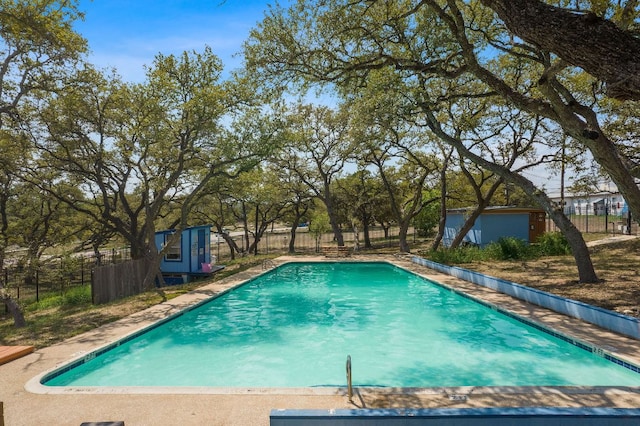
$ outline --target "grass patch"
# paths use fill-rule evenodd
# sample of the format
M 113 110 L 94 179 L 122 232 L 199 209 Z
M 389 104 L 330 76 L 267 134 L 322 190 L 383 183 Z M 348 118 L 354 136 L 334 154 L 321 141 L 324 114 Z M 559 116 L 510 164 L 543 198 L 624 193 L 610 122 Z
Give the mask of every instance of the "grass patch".
M 37 302 L 34 297 L 22 301 L 25 311 L 40 311 L 57 307 L 63 307 L 90 306 L 92 301 L 91 288 L 90 284 L 85 286 L 71 287 L 66 290 L 63 295 L 56 292 L 44 293 Z
M 425 257 L 435 262 L 447 265 L 461 264 L 484 260 L 487 258 L 487 253 L 483 250 L 477 247 L 460 247 L 456 248 L 444 248 L 427 252 Z
M 570 245 L 563 234 L 559 232 L 549 232 L 541 235 L 533 246 L 539 256 L 552 256 L 571 255 L 571 250 Z
M 570 255 L 571 251 L 568 243 L 565 237 L 561 233 L 553 232 L 544 234 L 535 244 L 529 244 L 525 241 L 514 237 L 504 237 L 481 248 L 472 245 L 468 245 L 455 248 L 441 248 L 437 250 L 432 250 L 427 252 L 426 257 L 436 262 L 448 265 L 462 264 L 494 260 L 495 261 L 523 261 L 535 259 L 545 256 L 559 256 Z
M 149 292 L 127 298 L 106 305 L 92 305 L 90 298 L 86 301 L 86 294 L 79 290 L 66 297 L 58 295 L 52 297 L 44 298 L 40 301 L 26 306 L 24 310 L 27 326 L 23 328 L 14 328 L 13 319 L 9 314 L 0 315 L 0 345 L 32 345 L 38 347 L 44 347 L 127 316 L 140 310 L 145 309 L 162 301 L 161 297 L 155 292 Z

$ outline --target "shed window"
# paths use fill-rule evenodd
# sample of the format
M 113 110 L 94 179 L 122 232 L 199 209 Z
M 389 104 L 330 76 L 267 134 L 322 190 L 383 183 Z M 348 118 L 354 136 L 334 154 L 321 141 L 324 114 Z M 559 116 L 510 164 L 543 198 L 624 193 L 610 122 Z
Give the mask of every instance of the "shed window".
M 165 255 L 165 261 L 182 261 L 181 248 L 181 242 L 182 236 L 176 242 L 169 247 Z M 165 245 L 167 244 L 169 239 L 174 235 L 172 234 L 165 234 Z

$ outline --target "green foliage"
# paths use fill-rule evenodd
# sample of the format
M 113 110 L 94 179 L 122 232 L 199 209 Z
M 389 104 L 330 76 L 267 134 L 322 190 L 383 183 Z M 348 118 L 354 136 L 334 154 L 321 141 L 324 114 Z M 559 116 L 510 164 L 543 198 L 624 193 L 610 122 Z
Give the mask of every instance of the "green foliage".
M 541 235 L 538 239 L 535 246 L 539 255 L 544 256 L 552 256 L 567 255 L 571 254 L 571 249 L 569 244 L 564 235 L 559 232 L 548 232 Z
M 55 278 L 60 284 L 63 288 L 70 286 L 74 278 L 75 273 L 80 270 L 80 264 L 81 260 L 80 258 L 71 256 L 67 254 L 60 261 L 60 267 L 56 269 L 56 276 Z
M 529 259 L 535 256 L 534 250 L 526 241 L 513 237 L 501 237 L 499 240 L 488 245 L 484 249 L 487 253 L 489 258 L 497 260 L 518 260 Z
M 70 288 L 62 294 L 56 293 L 49 293 L 42 296 L 39 301 L 33 304 L 29 304 L 27 308 L 30 311 L 38 311 L 62 306 L 71 307 L 88 306 L 92 304 L 91 285 L 86 285 L 84 286 L 78 286 Z
M 71 306 L 90 305 L 92 302 L 91 286 L 89 285 L 83 286 L 73 287 L 66 291 L 63 297 L 63 304 L 66 306 Z
M 323 234 L 331 230 L 331 227 L 329 217 L 326 211 L 322 211 L 318 212 L 317 211 L 312 214 L 311 219 L 309 225 L 309 233 L 317 239 Z
M 471 246 L 461 247 L 453 249 L 445 248 L 427 253 L 426 257 L 436 262 L 449 265 L 495 260 L 524 260 L 531 259 L 542 256 L 559 256 L 571 254 L 570 247 L 564 236 L 558 232 L 544 234 L 539 238 L 537 244 L 529 245 L 526 241 L 512 237 L 503 237 L 481 249 L 477 247 Z
M 477 261 L 484 260 L 486 256 L 486 252 L 478 247 L 470 246 L 465 247 L 460 247 L 451 249 L 449 248 L 444 248 L 430 251 L 426 256 L 426 257 L 435 262 L 448 265 L 468 263 Z
M 424 207 L 414 219 L 414 226 L 417 232 L 418 236 L 428 238 L 434 236 L 436 232 L 436 228 L 440 219 L 440 203 L 433 203 Z

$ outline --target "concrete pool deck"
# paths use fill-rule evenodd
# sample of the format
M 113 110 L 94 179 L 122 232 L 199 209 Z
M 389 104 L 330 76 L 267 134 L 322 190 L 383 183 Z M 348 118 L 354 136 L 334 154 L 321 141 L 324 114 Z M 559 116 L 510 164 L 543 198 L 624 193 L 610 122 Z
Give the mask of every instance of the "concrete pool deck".
M 48 424 L 65 425 L 79 425 L 83 422 L 111 421 L 122 420 L 127 425 L 268 425 L 271 409 L 419 408 L 510 407 L 603 407 L 640 408 L 640 388 L 525 387 L 390 389 L 356 388 L 353 403 L 349 402 L 344 389 L 262 389 L 200 388 L 94 389 L 88 392 L 65 388 L 49 388 L 38 385 L 37 378 L 54 369 L 179 311 L 214 296 L 264 272 L 263 267 L 256 267 L 221 280 L 212 282 L 192 292 L 47 348 L 42 348 L 24 357 L 0 366 L 0 400 L 3 404 L 5 425 L 12 426 Z M 500 307 L 610 352 L 619 358 L 640 366 L 640 341 L 614 334 L 576 319 L 567 317 L 413 263 L 407 257 L 372 256 L 352 256 L 351 261 L 385 260 Z M 275 265 L 289 261 L 336 261 L 322 257 L 296 257 L 279 257 L 274 261 Z

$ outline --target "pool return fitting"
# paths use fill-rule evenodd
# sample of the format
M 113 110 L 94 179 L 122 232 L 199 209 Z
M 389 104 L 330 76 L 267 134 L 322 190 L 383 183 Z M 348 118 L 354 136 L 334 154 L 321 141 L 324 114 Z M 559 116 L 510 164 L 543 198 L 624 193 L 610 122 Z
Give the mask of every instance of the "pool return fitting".
M 352 378 L 352 366 L 351 359 L 350 355 L 347 356 L 346 367 L 347 389 L 348 401 L 352 403 L 353 403 L 352 397 L 353 399 Z

